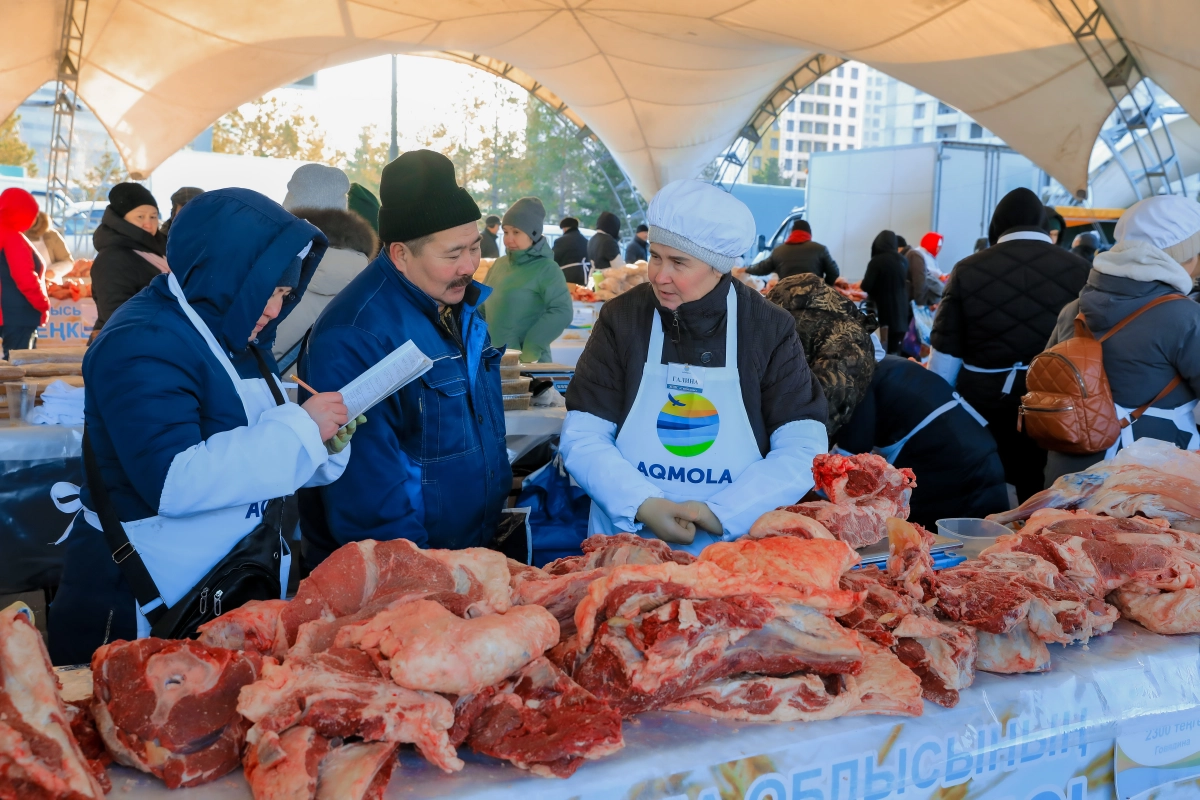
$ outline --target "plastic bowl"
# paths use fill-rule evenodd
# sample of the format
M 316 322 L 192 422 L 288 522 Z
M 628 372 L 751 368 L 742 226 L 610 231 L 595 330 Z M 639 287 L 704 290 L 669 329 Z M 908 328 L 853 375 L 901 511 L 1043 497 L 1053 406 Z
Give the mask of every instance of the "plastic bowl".
M 986 519 L 968 518 L 950 518 L 937 521 L 938 534 L 958 539 L 964 543 L 960 553 L 968 559 L 978 558 L 982 551 L 993 544 L 999 536 L 1014 532 L 1003 525 Z

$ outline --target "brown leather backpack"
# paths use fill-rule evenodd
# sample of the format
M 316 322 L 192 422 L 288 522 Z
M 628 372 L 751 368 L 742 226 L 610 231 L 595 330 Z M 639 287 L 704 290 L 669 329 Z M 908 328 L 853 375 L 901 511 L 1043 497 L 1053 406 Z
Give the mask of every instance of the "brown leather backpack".
M 1028 392 L 1022 397 L 1017 427 L 1022 429 L 1044 449 L 1073 454 L 1088 454 L 1104 451 L 1118 440 L 1122 428 L 1136 420 L 1149 408 L 1172 392 L 1182 382 L 1178 375 L 1152 400 L 1132 412 L 1130 420 L 1119 420 L 1104 367 L 1102 343 L 1149 309 L 1166 302 L 1185 299 L 1182 295 L 1171 294 L 1150 301 L 1118 323 L 1098 340 L 1087 326 L 1082 313 L 1075 318 L 1075 336 L 1054 346 L 1035 357 L 1030 364 L 1026 381 Z

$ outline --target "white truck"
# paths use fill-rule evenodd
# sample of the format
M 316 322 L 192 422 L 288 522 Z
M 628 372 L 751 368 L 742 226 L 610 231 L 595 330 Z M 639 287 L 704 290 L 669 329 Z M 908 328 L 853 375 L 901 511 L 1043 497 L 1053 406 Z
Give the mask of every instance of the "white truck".
M 936 231 L 946 238 L 936 261 L 945 273 L 959 260 L 973 253 L 976 240 L 986 235 L 992 213 L 999 200 L 1014 188 L 1025 187 L 1038 192 L 1050 182 L 1048 176 L 1024 156 L 1005 146 L 947 141 L 912 145 L 814 153 L 810 162 L 805 217 L 812 227 L 813 239 L 827 246 L 845 278 L 853 282 L 862 278 L 869 260 L 872 241 L 881 230 L 890 229 L 915 246 L 927 231 Z

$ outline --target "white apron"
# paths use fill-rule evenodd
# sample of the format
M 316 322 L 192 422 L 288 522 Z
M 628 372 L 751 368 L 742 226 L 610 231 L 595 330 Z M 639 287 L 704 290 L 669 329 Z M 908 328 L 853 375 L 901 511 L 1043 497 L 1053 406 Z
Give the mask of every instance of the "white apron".
M 886 447 L 878 447 L 873 450 L 881 456 L 890 464 L 894 464 L 896 458 L 909 440 L 939 417 L 957 406 L 961 406 L 982 426 L 987 427 L 987 421 L 956 392 L 953 392 L 953 399 L 935 409 L 898 442 Z
M 169 607 L 176 603 L 194 586 L 243 538 L 262 522 L 261 511 L 272 498 L 264 498 L 260 503 L 217 510 L 182 518 L 151 517 L 122 524 L 129 539 L 139 554 L 161 593 L 161 600 Z M 168 286 L 190 321 L 203 338 L 232 381 L 242 403 L 249 426 L 255 425 L 264 411 L 277 406 L 266 382 L 260 378 L 242 379 L 207 326 L 187 302 L 174 274 L 168 277 Z M 98 531 L 102 530 L 98 516 L 92 510 L 84 508 L 78 498 L 64 504 L 62 499 L 79 493 L 79 487 L 66 483 L 56 483 L 51 492 L 57 508 L 68 513 L 83 510 L 85 520 Z M 149 636 L 151 626 L 143 613 L 161 605 L 160 601 L 154 601 L 144 609 L 137 607 L 138 637 Z M 285 545 L 281 558 L 280 577 L 284 594 L 287 587 L 291 556 Z
M 1008 373 L 1006 380 L 1001 390 L 1001 395 L 1007 395 L 1012 392 L 1018 372 L 1023 371 L 1028 371 L 1029 365 L 1019 362 L 1010 367 L 996 368 L 982 368 L 971 365 L 964 362 L 962 366 L 966 370 L 977 373 L 988 374 Z
M 704 501 L 733 483 L 748 466 L 762 459 L 744 404 L 737 367 L 737 303 L 735 289 L 730 286 L 727 303 L 726 366 L 721 368 L 693 367 L 679 364 L 661 365 L 664 338 L 661 319 L 653 320 L 647 359 L 635 401 L 615 441 L 620 453 L 671 501 Z M 593 501 L 589 522 L 589 533 L 618 534 L 607 514 Z M 721 538 L 698 529 L 692 545 L 670 545 L 694 554 Z M 648 530 L 641 533 L 642 537 L 655 538 Z
M 1198 404 L 1196 399 L 1172 409 L 1161 409 L 1152 407 L 1143 412 L 1142 417 L 1151 417 L 1173 421 L 1178 430 L 1189 435 L 1190 439 L 1185 449 L 1190 450 L 1200 449 L 1200 430 L 1198 430 L 1195 414 Z M 1120 438 L 1105 452 L 1105 460 L 1113 458 L 1119 450 L 1129 447 L 1134 441 L 1133 425 L 1129 424 L 1121 428 Z M 1118 420 L 1129 421 L 1133 410 L 1114 403 Z

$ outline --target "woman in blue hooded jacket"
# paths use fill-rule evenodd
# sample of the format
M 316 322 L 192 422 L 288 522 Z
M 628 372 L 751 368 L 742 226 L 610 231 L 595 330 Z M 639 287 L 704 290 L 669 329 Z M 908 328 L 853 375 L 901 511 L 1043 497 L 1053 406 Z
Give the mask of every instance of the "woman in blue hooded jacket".
M 50 645 L 55 664 L 86 663 L 100 644 L 148 635 L 157 606 L 173 607 L 261 521 L 269 500 L 290 496 L 300 487 L 324 485 L 340 476 L 349 458 L 349 447 L 332 456 L 325 444 L 347 420 L 339 393 L 317 394 L 302 406 L 283 402 L 271 348 L 276 326 L 296 306 L 328 245 L 324 234 L 260 194 L 239 188 L 206 193 L 184 207 L 173 226 L 168 252 L 172 273 L 162 275 L 113 314 L 84 359 L 86 436 L 112 509 L 158 590 L 158 599 L 140 604 L 106 540 L 97 513 L 95 486 L 56 485 L 54 498 L 62 510 L 79 512 L 67 534 L 64 575 L 49 615 Z M 289 558 L 279 565 L 284 587 Z M 77 492 L 79 500 L 61 502 Z

